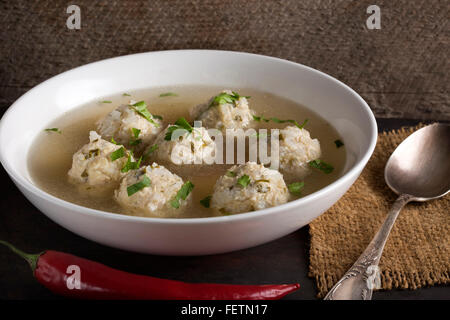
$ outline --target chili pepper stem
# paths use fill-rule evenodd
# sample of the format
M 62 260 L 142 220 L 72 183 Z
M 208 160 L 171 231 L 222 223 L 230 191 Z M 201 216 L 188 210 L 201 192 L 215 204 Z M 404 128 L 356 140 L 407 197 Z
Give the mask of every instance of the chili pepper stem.
M 25 259 L 29 264 L 32 270 L 33 275 L 36 269 L 39 257 L 43 254 L 43 252 L 38 254 L 30 254 L 26 253 L 15 247 L 11 244 L 5 241 L 1 240 L 0 239 L 0 244 L 2 244 L 6 246 L 18 255 Z

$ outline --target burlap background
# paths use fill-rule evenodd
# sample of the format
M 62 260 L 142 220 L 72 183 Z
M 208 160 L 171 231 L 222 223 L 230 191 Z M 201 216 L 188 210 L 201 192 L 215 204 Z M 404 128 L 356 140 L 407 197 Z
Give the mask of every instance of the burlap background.
M 450 120 L 449 87 L 449 5 L 447 0 L 357 0 L 287 0 L 283 1 L 263 0 L 233 1 L 225 0 L 203 1 L 194 0 L 106 1 L 79 0 L 71 1 L 14 1 L 0 0 L 0 108 L 5 108 L 30 88 L 53 75 L 83 64 L 105 58 L 144 51 L 189 48 L 204 48 L 246 51 L 285 58 L 322 70 L 343 81 L 358 91 L 372 107 L 377 117 Z M 76 3 L 81 9 L 81 30 L 69 30 L 66 26 L 66 7 Z M 381 7 L 381 30 L 367 30 L 365 23 L 368 16 L 366 9 L 371 3 Z

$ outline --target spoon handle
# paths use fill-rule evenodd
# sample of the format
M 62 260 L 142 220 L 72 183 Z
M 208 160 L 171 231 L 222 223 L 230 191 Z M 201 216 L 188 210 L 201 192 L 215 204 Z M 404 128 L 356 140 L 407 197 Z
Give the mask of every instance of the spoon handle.
M 379 278 L 378 264 L 380 259 L 386 242 L 393 225 L 399 213 L 405 204 L 412 200 L 412 195 L 402 194 L 397 199 L 391 208 L 384 222 L 368 246 L 365 250 L 353 265 L 328 293 L 324 299 L 327 300 L 371 300 L 373 288 L 378 284 Z

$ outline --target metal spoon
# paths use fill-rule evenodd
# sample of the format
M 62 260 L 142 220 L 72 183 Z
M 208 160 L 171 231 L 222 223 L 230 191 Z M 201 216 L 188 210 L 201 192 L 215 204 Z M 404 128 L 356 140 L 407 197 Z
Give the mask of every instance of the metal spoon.
M 391 229 L 400 211 L 404 205 L 411 201 L 425 201 L 442 197 L 450 191 L 450 125 L 440 124 L 434 124 L 425 127 L 413 133 L 398 146 L 387 162 L 385 169 L 385 180 L 388 186 L 399 195 L 382 226 L 364 252 L 347 272 L 327 294 L 325 300 L 371 300 L 379 260 Z

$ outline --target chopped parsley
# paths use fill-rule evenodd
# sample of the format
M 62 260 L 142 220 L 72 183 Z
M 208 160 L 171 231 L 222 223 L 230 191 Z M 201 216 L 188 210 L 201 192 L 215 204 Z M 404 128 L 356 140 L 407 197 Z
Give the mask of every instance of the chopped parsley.
M 256 121 L 260 122 L 262 120 L 266 122 L 268 122 L 271 120 L 263 117 L 265 116 L 259 116 L 253 115 L 253 119 Z
M 318 159 L 308 162 L 309 166 L 320 170 L 327 174 L 331 173 L 334 169 L 333 166 L 319 159 Z
M 237 183 L 243 187 L 243 188 L 247 187 L 250 182 L 250 179 L 248 175 L 244 175 L 240 177 L 237 181 Z
M 190 193 L 193 190 L 194 186 L 190 181 L 185 182 L 183 185 L 177 193 L 175 197 L 170 201 L 171 206 L 174 208 L 178 209 L 180 206 L 180 200 L 186 200 L 187 197 Z
M 143 101 L 139 101 L 132 105 L 130 105 L 131 108 L 144 118 L 151 123 L 156 127 L 159 127 L 159 124 L 153 120 L 153 118 L 152 114 L 148 111 L 146 103 Z
M 122 173 L 125 173 L 131 170 L 134 170 L 139 169 L 140 165 L 142 161 L 143 157 L 141 156 L 137 162 L 131 161 L 131 152 L 130 154 L 129 152 L 127 161 L 121 170 Z
M 200 204 L 204 206 L 205 208 L 209 208 L 210 207 L 210 203 L 212 196 L 210 195 L 204 198 L 205 199 L 200 200 Z
M 102 101 L 100 102 L 102 103 L 112 103 L 112 101 L 106 100 Z
M 160 97 L 164 97 L 175 96 L 179 96 L 175 93 L 171 92 L 165 92 L 167 93 L 162 93 L 158 96 Z
M 235 105 L 238 100 L 242 97 L 246 98 L 250 98 L 250 96 L 241 96 L 237 93 L 233 91 L 232 94 L 230 94 L 223 92 L 218 95 L 214 97 L 209 106 L 210 107 L 219 105 L 224 104 L 233 104 Z
M 114 145 L 118 145 L 118 143 L 114 140 L 113 136 L 111 139 L 111 143 L 116 144 Z
M 293 183 L 288 185 L 288 189 L 290 193 L 297 195 L 300 195 L 301 191 L 302 190 L 304 186 L 304 182 L 295 182 Z
M 113 161 L 114 161 L 120 158 L 125 156 L 125 151 L 124 147 L 122 147 L 118 149 L 111 153 L 110 157 L 112 162 Z
M 136 128 L 132 128 L 132 130 L 131 128 L 132 134 L 136 140 L 138 138 L 141 131 L 141 130 Z
M 232 171 L 227 171 L 226 176 L 230 177 L 234 177 L 238 174 L 236 172 Z
M 146 160 L 150 155 L 152 153 L 156 150 L 158 149 L 158 145 L 156 144 L 155 144 L 151 146 L 148 150 L 143 156 L 143 160 Z
M 131 96 L 131 95 L 127 93 L 123 93 L 123 96 Z
M 163 117 L 159 115 L 153 115 L 153 118 L 161 120 L 163 120 Z
M 63 132 L 57 128 L 46 128 L 48 129 L 44 129 L 44 131 L 49 132 L 55 132 L 60 134 Z
M 308 119 L 304 119 L 306 120 L 301 124 L 300 124 L 295 120 L 290 119 L 286 120 L 282 120 L 273 117 L 269 119 L 273 121 L 273 122 L 280 123 L 287 123 L 285 122 L 291 123 L 298 127 L 298 128 L 303 129 L 306 124 L 308 121 Z
M 345 145 L 344 144 L 341 140 L 340 140 L 338 139 L 334 141 L 335 144 L 337 148 L 339 148 Z
M 141 143 L 143 141 L 140 139 L 138 139 L 139 135 L 141 131 L 142 130 L 135 128 L 133 128 L 131 129 L 132 133 L 132 138 L 129 143 L 131 146 L 135 146 Z
M 256 121 L 260 122 L 261 120 L 267 122 L 272 121 L 276 123 L 291 123 L 298 127 L 299 129 L 303 129 L 309 120 L 307 119 L 306 118 L 302 124 L 300 124 L 295 120 L 291 119 L 283 120 L 273 117 L 269 118 L 270 119 L 263 117 L 265 116 L 259 116 L 253 115 L 253 119 Z
M 131 146 L 135 146 L 139 145 L 142 141 L 142 139 L 132 139 L 129 141 L 129 145 Z
M 142 180 L 135 184 L 131 185 L 127 187 L 127 193 L 129 197 L 139 191 L 145 188 L 146 187 L 150 186 L 151 182 L 150 178 L 146 175 L 144 175 Z
M 172 139 L 172 135 L 174 131 L 179 130 L 185 130 L 189 133 L 191 133 L 193 130 L 192 126 L 191 126 L 183 116 L 176 121 L 174 125 L 170 126 L 167 130 L 166 134 L 165 135 L 165 139 L 166 141 L 170 141 Z

